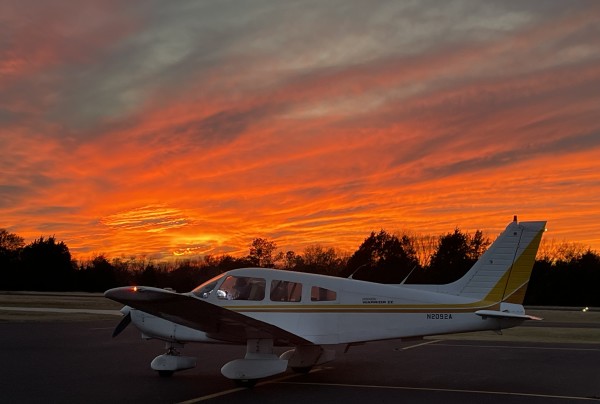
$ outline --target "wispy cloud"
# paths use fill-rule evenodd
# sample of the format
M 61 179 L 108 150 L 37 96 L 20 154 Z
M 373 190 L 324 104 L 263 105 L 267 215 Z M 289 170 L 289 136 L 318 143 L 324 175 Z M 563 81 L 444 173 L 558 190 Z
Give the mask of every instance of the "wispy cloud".
M 166 231 L 167 230 L 188 225 L 188 220 L 179 210 L 160 205 L 149 205 L 106 216 L 100 220 L 100 223 L 112 227 L 127 230 L 142 230 L 150 233 Z

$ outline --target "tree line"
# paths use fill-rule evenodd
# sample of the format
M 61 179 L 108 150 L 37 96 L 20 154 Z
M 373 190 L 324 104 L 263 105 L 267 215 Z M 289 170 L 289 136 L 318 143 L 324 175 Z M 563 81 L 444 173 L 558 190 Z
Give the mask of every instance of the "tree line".
M 263 238 L 252 240 L 247 256 L 209 255 L 194 259 L 160 262 L 143 258 L 109 258 L 101 254 L 85 261 L 73 260 L 67 245 L 53 237 L 41 237 L 26 245 L 23 238 L 0 228 L 0 290 L 63 291 L 101 292 L 113 287 L 129 285 L 142 285 L 171 288 L 180 292 L 188 291 L 205 281 L 228 270 L 244 267 L 264 267 L 345 277 L 381 283 L 442 284 L 451 282 L 463 276 L 492 243 L 480 230 L 470 234 L 458 229 L 438 237 L 409 234 L 392 234 L 384 230 L 372 232 L 352 254 L 343 253 L 333 248 L 319 245 L 307 246 L 300 255 L 293 251 L 279 251 L 276 242 Z M 597 252 L 573 243 L 551 243 L 542 246 L 535 263 L 525 300 L 527 305 L 600 306 L 600 257 Z

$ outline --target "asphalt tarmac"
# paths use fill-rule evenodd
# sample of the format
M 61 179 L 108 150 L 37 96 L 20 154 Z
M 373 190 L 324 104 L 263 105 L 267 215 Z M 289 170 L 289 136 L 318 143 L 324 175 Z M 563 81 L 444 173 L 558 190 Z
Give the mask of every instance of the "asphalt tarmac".
M 260 383 L 252 389 L 238 388 L 220 374 L 220 367 L 227 361 L 244 356 L 245 347 L 191 344 L 182 350 L 183 354 L 198 357 L 198 367 L 175 374 L 172 378 L 160 378 L 148 365 L 155 356 L 165 351 L 161 341 L 142 341 L 135 327 L 130 327 L 114 340 L 110 337 L 118 320 L 38 323 L 32 322 L 0 322 L 0 403 L 133 403 L 171 403 L 204 401 L 210 403 L 395 403 L 559 403 L 600 402 L 600 344 L 567 344 L 429 340 L 408 342 L 387 341 L 355 346 L 335 360 L 303 376 L 289 372 Z

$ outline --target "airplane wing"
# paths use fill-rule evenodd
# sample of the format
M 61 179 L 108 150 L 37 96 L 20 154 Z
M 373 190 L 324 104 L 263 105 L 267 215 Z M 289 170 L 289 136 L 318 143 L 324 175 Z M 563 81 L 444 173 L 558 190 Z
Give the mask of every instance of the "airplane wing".
M 511 319 L 532 320 L 542 320 L 542 318 L 524 314 L 519 314 L 507 312 L 490 310 L 479 310 L 474 313 L 482 317 L 489 317 L 503 319 Z
M 244 343 L 249 339 L 273 339 L 275 344 L 286 345 L 308 345 L 313 344 L 305 339 L 271 324 L 185 294 L 180 294 L 163 289 L 148 287 L 120 287 L 105 291 L 105 297 L 150 314 L 206 333 L 208 337 L 223 341 Z

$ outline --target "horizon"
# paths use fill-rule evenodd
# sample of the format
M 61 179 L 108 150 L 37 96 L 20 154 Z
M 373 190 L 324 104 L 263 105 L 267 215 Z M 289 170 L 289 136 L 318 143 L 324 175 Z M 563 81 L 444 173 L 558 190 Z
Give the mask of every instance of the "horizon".
M 279 246 L 275 240 L 264 239 L 265 241 L 275 243 L 274 255 L 292 252 L 301 256 L 307 254 L 307 249 L 318 248 L 325 250 L 332 248 L 338 258 L 350 258 L 371 235 L 382 231 L 399 238 L 407 236 L 414 242 L 416 256 L 423 266 L 426 266 L 431 256 L 439 246 L 440 239 L 457 231 L 469 237 L 473 237 L 477 232 L 481 232 L 483 237 L 489 244 L 484 251 L 491 245 L 500 234 L 494 236 L 477 229 L 473 231 L 465 231 L 456 227 L 452 231 L 444 232 L 443 234 L 419 233 L 407 229 L 390 232 L 386 229 L 373 230 L 357 245 L 350 249 L 343 249 L 333 245 L 324 246 L 320 243 L 306 244 L 301 251 L 287 250 Z M 123 253 L 119 256 L 113 256 L 104 252 L 95 251 L 84 256 L 73 254 L 67 243 L 55 235 L 41 235 L 32 240 L 24 240 L 24 247 L 40 240 L 54 239 L 58 243 L 65 243 L 73 260 L 81 263 L 90 262 L 97 258 L 102 257 L 110 262 L 126 259 L 134 261 L 139 260 L 165 264 L 205 261 L 208 256 L 216 258 L 228 256 L 237 259 L 247 258 L 251 255 L 252 242 L 260 237 L 253 238 L 246 244 L 246 250 L 240 250 L 233 253 L 206 254 L 202 255 L 176 254 L 164 256 L 149 256 L 145 254 L 129 254 Z M 560 260 L 568 260 L 590 252 L 598 256 L 599 252 L 588 245 L 578 242 L 544 236 L 541 240 L 539 249 L 536 255 L 536 260 L 550 259 L 551 261 Z M 19 237 L 19 234 L 11 233 Z
M 600 3 L 591 1 L 507 2 L 503 1 L 399 2 L 332 1 L 325 3 L 276 1 L 199 3 L 191 1 L 167 3 L 85 1 L 75 4 L 63 0 L 39 4 L 11 0 L 0 7 L 4 42 L 0 44 L 0 227 L 29 240 L 53 234 L 66 243 L 74 257 L 145 255 L 159 260 L 242 253 L 255 237 L 275 241 L 279 249 L 299 252 L 312 244 L 352 251 L 374 230 L 442 235 L 458 228 L 464 232 L 482 231 L 493 240 L 517 214 L 520 221 L 547 220 L 547 237 L 600 250 L 600 92 Z

